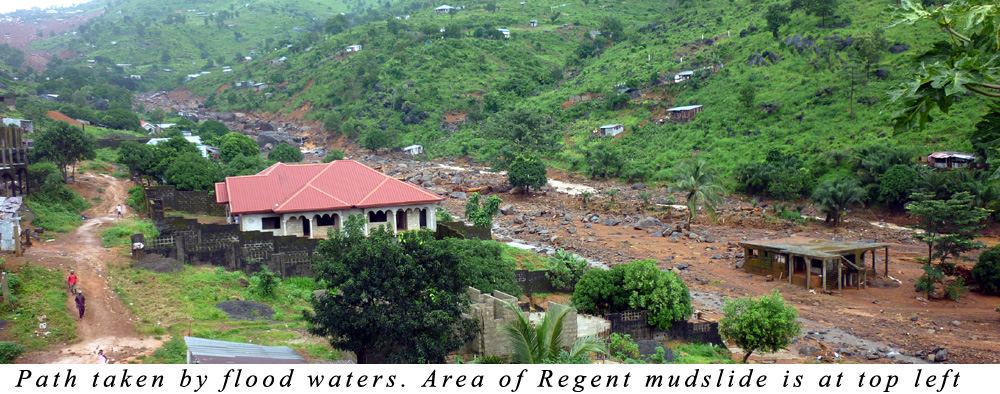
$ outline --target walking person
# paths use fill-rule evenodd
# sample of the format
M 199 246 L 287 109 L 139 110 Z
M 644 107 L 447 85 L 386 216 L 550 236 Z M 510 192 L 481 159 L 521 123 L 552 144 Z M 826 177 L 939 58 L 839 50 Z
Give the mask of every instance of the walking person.
M 79 290 L 75 298 L 75 302 L 77 306 L 79 313 L 79 318 L 82 320 L 85 310 L 85 304 L 86 300 L 83 294 L 82 290 Z
M 76 286 L 78 281 L 78 279 L 76 275 L 74 270 L 71 270 L 68 278 L 67 281 L 68 286 L 71 294 L 76 294 L 77 292 Z
M 118 206 L 117 204 L 117 217 L 119 218 L 123 218 L 122 209 L 122 207 L 120 203 Z
M 109 363 L 107 358 L 104 354 L 102 349 L 100 349 L 98 353 L 98 359 L 97 364 L 105 364 Z

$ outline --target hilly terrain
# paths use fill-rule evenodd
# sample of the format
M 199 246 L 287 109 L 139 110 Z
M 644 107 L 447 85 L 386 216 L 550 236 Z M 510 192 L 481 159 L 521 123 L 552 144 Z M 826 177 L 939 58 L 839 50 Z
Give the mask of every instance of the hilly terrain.
M 982 111 L 982 102 L 974 97 L 958 102 L 949 113 L 920 132 L 894 135 L 884 95 L 907 74 L 913 54 L 926 50 L 933 41 L 946 38 L 928 27 L 898 27 L 884 31 L 883 2 L 841 1 L 825 19 L 802 5 L 792 11 L 773 36 L 764 17 L 771 6 L 789 3 L 756 1 L 647 1 L 520 4 L 513 0 L 469 4 L 451 14 L 435 14 L 430 2 L 359 2 L 255 1 L 249 2 L 107 1 L 105 13 L 81 26 L 76 35 L 68 33 L 36 42 L 34 48 L 75 54 L 67 61 L 80 66 L 89 60 L 131 64 L 131 69 L 111 71 L 119 77 L 142 76 L 119 84 L 135 91 L 184 87 L 207 99 L 206 106 L 219 111 L 281 112 L 323 121 L 333 137 L 342 134 L 361 143 L 373 129 L 385 136 L 385 148 L 423 143 L 429 156 L 487 155 L 475 129 L 501 111 L 529 107 L 551 118 L 560 127 L 561 152 L 549 156 L 548 165 L 583 172 L 598 165 L 596 151 L 610 151 L 615 159 L 610 168 L 589 173 L 638 180 L 668 180 L 677 161 L 697 153 L 730 174 L 741 164 L 763 161 L 770 150 L 800 158 L 813 174 L 826 172 L 827 157 L 871 144 L 911 146 L 919 156 L 942 149 L 969 149 L 963 137 Z M 700 104 L 705 109 L 688 123 L 670 122 L 665 108 Z M 608 123 L 623 123 L 626 132 L 610 142 L 591 136 L 594 129 Z M 682 83 L 672 85 L 675 73 L 715 66 Z M 867 37 L 877 45 L 876 54 L 861 58 L 859 40 Z M 362 45 L 361 52 L 346 53 L 348 45 Z M 244 90 L 243 83 L 267 84 Z M 496 29 L 509 29 L 509 39 Z

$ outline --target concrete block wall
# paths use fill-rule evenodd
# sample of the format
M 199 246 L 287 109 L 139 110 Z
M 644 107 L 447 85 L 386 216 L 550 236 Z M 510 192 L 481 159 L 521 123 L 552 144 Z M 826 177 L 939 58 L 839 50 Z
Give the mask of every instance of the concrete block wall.
M 464 352 L 485 356 L 489 355 L 508 356 L 514 351 L 507 336 L 503 331 L 503 327 L 517 320 L 517 314 L 508 307 L 507 302 L 516 306 L 518 301 L 516 297 L 496 290 L 491 294 L 484 294 L 478 290 L 471 287 L 466 291 L 471 301 L 471 314 L 473 318 L 480 322 L 481 331 L 476 338 L 465 345 Z M 571 346 L 578 336 L 577 312 L 573 310 L 567 314 L 564 321 L 562 342 L 564 346 Z M 557 304 L 549 301 L 548 307 L 553 309 Z

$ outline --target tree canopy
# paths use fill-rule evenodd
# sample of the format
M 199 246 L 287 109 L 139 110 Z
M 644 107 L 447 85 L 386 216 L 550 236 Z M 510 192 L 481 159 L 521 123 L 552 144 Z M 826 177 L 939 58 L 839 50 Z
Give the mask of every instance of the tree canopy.
M 531 188 L 537 189 L 545 185 L 548 180 L 546 176 L 546 167 L 543 161 L 535 157 L 518 157 L 510 166 L 507 173 L 508 181 L 511 186 L 521 188 L 529 194 L 531 193 Z
M 561 127 L 557 121 L 548 116 L 542 114 L 536 109 L 519 108 L 514 110 L 502 111 L 489 118 L 483 125 L 480 134 L 483 139 L 482 154 L 491 164 L 495 170 L 507 170 L 509 166 L 518 156 L 526 154 L 539 154 L 544 155 L 553 153 L 559 150 L 558 140 Z
M 234 159 L 239 155 L 250 156 L 259 155 L 260 149 L 256 143 L 249 137 L 243 134 L 235 132 L 226 133 L 221 139 L 220 144 L 220 158 L 227 163 Z
M 179 190 L 197 190 L 206 191 L 213 190 L 215 183 L 221 180 L 219 172 L 215 165 L 208 159 L 204 158 L 200 153 L 187 152 L 179 155 L 173 159 L 164 174 L 165 180 L 170 184 L 174 185 Z
M 34 143 L 34 147 L 31 151 L 33 161 L 50 161 L 55 163 L 61 172 L 64 179 L 68 179 L 68 172 L 67 167 L 74 166 L 78 161 L 94 159 L 96 155 L 96 140 L 91 136 L 86 134 L 82 128 L 70 125 L 64 122 L 54 122 L 53 126 L 48 127 L 37 136 Z
M 906 205 L 907 212 L 920 219 L 920 223 L 917 227 L 923 229 L 924 233 L 912 235 L 916 238 L 928 244 L 929 252 L 927 263 L 930 263 L 934 258 L 938 258 L 942 264 L 946 264 L 947 258 L 951 256 L 956 257 L 967 251 L 982 247 L 979 243 L 974 242 L 976 231 L 984 226 L 983 222 L 989 215 L 989 211 L 983 208 L 974 207 L 972 203 L 972 196 L 967 192 L 960 192 L 945 200 L 936 200 L 934 195 L 927 193 L 914 193 L 911 197 L 912 202 Z
M 354 352 L 359 363 L 379 362 L 412 363 L 424 362 L 443 363 L 448 352 L 457 349 L 475 334 L 475 320 L 463 317 L 468 308 L 468 299 L 464 296 L 469 281 L 454 274 L 454 270 L 459 264 L 455 256 L 445 249 L 436 246 L 429 231 L 409 232 L 401 234 L 397 243 L 394 234 L 384 226 L 371 230 L 369 237 L 364 236 L 365 219 L 357 214 L 345 219 L 343 232 L 331 232 L 330 238 L 320 242 L 314 267 L 317 282 L 324 284 L 329 294 L 312 298 L 314 313 L 305 312 L 312 334 L 326 336 L 333 347 Z
M 797 311 L 794 307 L 787 305 L 779 292 L 775 290 L 756 299 L 748 298 L 741 298 L 733 300 L 727 300 L 723 306 L 724 317 L 719 321 L 719 331 L 723 338 L 733 340 L 735 344 L 745 350 L 744 364 L 755 350 L 769 353 L 778 351 L 788 346 L 792 339 L 800 334 L 802 328 L 797 322 Z
M 268 153 L 268 160 L 286 163 L 297 163 L 303 160 L 304 156 L 299 149 L 286 143 L 280 143 Z
M 147 144 L 143 144 L 133 141 L 124 141 L 118 149 L 118 163 L 127 166 L 132 174 L 147 175 L 151 172 L 154 162 L 155 157 L 153 147 Z
M 685 284 L 672 272 L 664 272 L 656 268 L 655 260 L 643 260 L 613 266 L 610 270 L 591 269 L 586 272 L 576 285 L 571 301 L 578 310 L 584 313 L 616 313 L 628 310 L 649 310 L 648 323 L 662 330 L 670 329 L 673 322 L 687 319 L 693 311 L 690 302 L 690 293 Z

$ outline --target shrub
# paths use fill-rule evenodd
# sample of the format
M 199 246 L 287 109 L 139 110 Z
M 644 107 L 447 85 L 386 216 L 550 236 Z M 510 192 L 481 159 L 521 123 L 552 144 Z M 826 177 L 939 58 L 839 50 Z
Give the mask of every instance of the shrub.
M 153 363 L 162 364 L 182 364 L 186 362 L 187 349 L 182 335 L 176 335 L 169 341 L 165 343 L 162 348 L 156 350 L 153 355 Z
M 948 298 L 953 300 L 958 301 L 960 297 L 966 293 L 968 289 L 964 282 L 964 277 L 958 276 L 953 280 L 946 285 L 944 291 Z
M 590 268 L 589 264 L 583 259 L 576 256 L 559 248 L 550 260 L 549 272 L 546 275 L 555 288 L 562 290 L 570 290 Z
M 577 283 L 570 302 L 582 313 L 598 314 L 622 312 L 628 310 L 649 310 L 648 323 L 662 330 L 668 330 L 673 322 L 686 319 L 693 313 L 690 303 L 690 295 L 688 289 L 677 276 L 669 272 L 663 272 L 656 268 L 654 260 L 643 260 L 614 266 L 609 270 L 588 270 Z
M 478 193 L 474 193 L 469 196 L 465 205 L 466 211 L 466 219 L 472 222 L 476 226 L 492 228 L 492 220 L 499 212 L 499 206 L 503 203 L 499 196 L 493 195 L 488 198 L 484 203 L 480 204 L 481 197 Z
M 996 294 L 1000 293 L 1000 246 L 995 246 L 981 253 L 978 261 L 971 271 L 971 279 L 975 281 L 983 292 Z
M 516 261 L 506 258 L 504 253 L 505 245 L 494 241 L 485 241 L 468 239 L 446 238 L 436 242 L 440 246 L 440 250 L 455 257 L 458 263 L 455 269 L 456 275 L 468 281 L 470 286 L 486 293 L 498 290 L 516 297 L 520 296 L 522 291 L 515 278 Z
M 159 236 L 159 232 L 153 223 L 149 221 L 135 220 L 121 220 L 115 222 L 114 226 L 101 231 L 102 247 L 108 247 L 129 246 L 131 243 L 131 235 L 141 233 L 147 238 Z
M 281 281 L 269 270 L 267 266 L 262 266 L 262 269 L 254 274 L 249 280 L 250 283 L 249 290 L 252 294 L 262 298 L 273 298 L 276 294 L 277 289 Z
M 133 209 L 138 212 L 145 212 L 146 208 L 145 198 L 145 194 L 141 186 L 134 186 L 128 190 L 128 197 L 126 201 L 127 205 Z
M 944 275 L 938 267 L 926 264 L 922 267 L 925 273 L 920 276 L 915 284 L 916 291 L 926 294 L 929 300 L 936 290 L 936 284 L 944 278 Z
M 916 188 L 919 183 L 920 176 L 912 166 L 901 164 L 893 165 L 884 175 L 883 173 L 879 180 L 879 200 L 888 207 L 897 208 L 901 208 L 909 199 L 909 197 Z
M 268 153 L 268 160 L 286 163 L 297 163 L 303 160 L 304 156 L 299 149 L 286 143 L 280 143 Z
M 11 342 L 4 341 L 0 341 L 0 364 L 13 364 L 15 360 L 23 354 L 25 350 L 24 346 Z
M 322 161 L 323 163 L 327 163 L 331 162 L 335 160 L 340 160 L 344 159 L 344 152 L 339 149 L 332 149 L 327 156 L 326 155 Z

